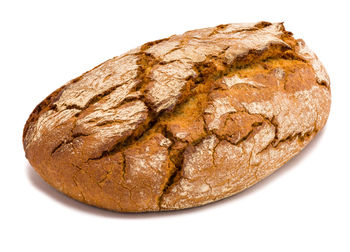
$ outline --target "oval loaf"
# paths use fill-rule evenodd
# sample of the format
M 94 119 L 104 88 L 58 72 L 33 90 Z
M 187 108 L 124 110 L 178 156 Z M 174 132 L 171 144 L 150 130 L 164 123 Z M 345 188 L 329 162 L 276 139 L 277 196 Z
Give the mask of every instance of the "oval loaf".
M 66 84 L 52 93 L 34 109 L 24 128 L 23 143 L 27 159 L 44 180 L 60 191 L 77 200 L 99 207 L 122 212 L 138 212 L 172 210 L 198 206 L 233 195 L 249 187 L 271 174 L 299 152 L 325 124 L 330 110 L 330 80 L 324 68 L 314 53 L 300 40 L 293 39 L 292 33 L 286 31 L 282 23 L 259 22 L 255 23 L 231 24 L 189 31 L 183 34 L 147 43 L 118 57 L 110 59 Z

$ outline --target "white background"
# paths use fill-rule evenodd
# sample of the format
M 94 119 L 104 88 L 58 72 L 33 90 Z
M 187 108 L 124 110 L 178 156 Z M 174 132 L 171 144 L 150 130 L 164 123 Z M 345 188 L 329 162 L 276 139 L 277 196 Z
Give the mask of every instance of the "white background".
M 350 251 L 350 183 L 349 144 L 350 72 L 349 53 L 350 41 L 349 32 L 350 16 L 346 1 L 230 1 L 152 1 L 148 0 L 137 2 L 129 0 L 121 1 L 4 1 L 0 0 L 0 50 L 1 110 L 0 247 L 1 251 L 223 251 Z M 21 141 L 22 130 L 27 118 L 36 105 L 50 93 L 64 83 L 110 58 L 146 42 L 166 37 L 192 29 L 236 22 L 255 22 L 262 20 L 275 22 L 284 21 L 287 30 L 293 31 L 296 38 L 303 38 L 319 57 L 327 69 L 331 78 L 332 106 L 327 126 L 306 149 L 273 175 L 251 188 L 231 198 L 199 208 L 175 212 L 144 214 L 123 214 L 111 212 L 84 205 L 61 194 L 46 184 L 33 170 L 25 159 Z

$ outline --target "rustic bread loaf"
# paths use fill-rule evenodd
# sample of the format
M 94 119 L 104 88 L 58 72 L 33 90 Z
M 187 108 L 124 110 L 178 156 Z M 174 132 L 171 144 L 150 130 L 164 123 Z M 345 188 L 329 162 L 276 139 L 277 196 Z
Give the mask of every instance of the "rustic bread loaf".
M 310 51 L 302 40 L 295 40 L 290 32 L 286 32 L 282 23 L 256 23 L 220 25 L 216 27 L 196 30 L 149 43 L 105 62 L 58 89 L 37 106 L 30 116 L 24 128 L 23 141 L 26 157 L 43 179 L 60 191 L 77 200 L 96 206 L 117 211 L 130 212 L 157 211 L 187 208 L 201 205 L 233 195 L 249 187 L 269 175 L 298 153 L 326 123 L 330 108 L 330 83 L 326 71 L 314 53 Z

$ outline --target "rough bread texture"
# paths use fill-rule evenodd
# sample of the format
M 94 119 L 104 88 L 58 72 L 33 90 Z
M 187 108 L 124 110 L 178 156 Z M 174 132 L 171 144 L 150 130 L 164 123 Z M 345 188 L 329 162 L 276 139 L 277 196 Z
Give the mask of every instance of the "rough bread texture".
M 75 199 L 98 207 L 125 212 L 160 211 L 187 208 L 201 205 L 233 195 L 249 187 L 269 175 L 298 153 L 326 123 L 330 108 L 330 81 L 324 68 L 313 52 L 300 40 L 295 40 L 290 32 L 286 32 L 282 23 L 256 23 L 220 25 L 216 27 L 195 30 L 149 43 L 105 62 L 68 83 L 53 93 L 37 106 L 30 116 L 24 128 L 23 140 L 26 157 L 43 179 L 60 191 Z

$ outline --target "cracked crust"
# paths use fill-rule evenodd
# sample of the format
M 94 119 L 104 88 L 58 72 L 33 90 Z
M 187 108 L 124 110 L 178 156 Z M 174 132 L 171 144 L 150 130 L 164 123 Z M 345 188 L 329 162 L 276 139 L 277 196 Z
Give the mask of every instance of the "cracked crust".
M 295 40 L 290 32 L 285 31 L 282 23 L 261 23 L 230 24 L 190 31 L 164 39 L 151 42 L 105 62 L 68 83 L 54 92 L 35 108 L 24 127 L 23 141 L 26 157 L 39 174 L 52 186 L 73 198 L 95 206 L 123 212 L 138 212 L 180 209 L 198 206 L 230 196 L 247 188 L 269 175 L 303 149 L 326 123 L 330 107 L 330 81 L 325 69 L 317 57 L 302 40 Z

